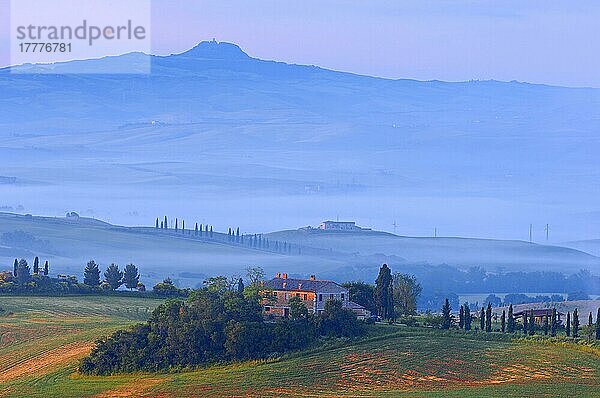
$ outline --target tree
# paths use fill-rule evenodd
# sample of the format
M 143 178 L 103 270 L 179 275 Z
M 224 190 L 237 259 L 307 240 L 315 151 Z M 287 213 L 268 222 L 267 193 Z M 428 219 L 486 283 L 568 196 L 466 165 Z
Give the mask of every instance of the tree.
M 533 308 L 530 313 L 529 324 L 528 331 L 530 336 L 535 334 L 536 325 L 535 322 L 534 311 Z
M 482 307 L 480 313 L 480 318 L 479 316 L 480 322 L 480 327 L 481 331 L 484 331 L 485 329 L 485 309 L 486 308 Z
M 112 290 L 116 290 L 122 285 L 123 273 L 119 269 L 118 265 L 113 263 L 107 267 L 107 269 L 104 274 L 105 280 L 108 284 Z
M 390 269 L 387 264 L 383 264 L 379 271 L 375 287 L 375 300 L 378 314 L 384 319 L 391 319 L 394 317 L 393 280 Z
M 239 278 L 237 285 L 237 290 L 239 293 L 243 293 L 245 287 L 242 278 Z
M 513 308 L 512 303 L 509 307 L 508 314 L 508 333 L 514 333 L 515 331 L 515 322 L 513 312 Z
M 131 290 L 137 288 L 137 283 L 138 285 L 140 275 L 139 274 L 138 269 L 134 264 L 130 263 L 131 264 L 127 264 L 123 272 L 123 282 L 127 288 Z
M 20 259 L 17 265 L 17 273 L 16 278 L 19 284 L 23 285 L 29 282 L 31 278 L 30 269 L 26 260 L 24 259 Z
M 526 335 L 527 335 L 528 324 L 528 320 L 526 311 L 524 311 L 523 314 L 522 318 L 523 324 L 523 334 Z
M 464 309 L 462 305 L 460 306 L 459 315 L 459 329 L 463 329 L 464 327 L 465 322 L 464 321 Z
M 548 314 L 545 314 L 544 317 L 543 325 L 543 329 L 544 335 L 546 335 L 547 337 L 549 330 L 549 318 Z
M 33 269 L 33 273 L 36 275 L 40 274 L 39 273 L 39 258 L 36 256 L 34 259 Z
M 492 324 L 492 308 L 491 303 L 488 303 L 488 305 L 486 311 L 485 329 L 487 333 L 491 332 Z
M 195 226 L 194 233 L 196 237 L 198 234 L 198 223 L 196 223 Z
M 571 326 L 570 313 L 568 312 L 567 311 L 566 329 L 566 336 L 569 337 L 570 337 L 571 333 Z
M 175 224 L 175 230 L 177 233 L 178 229 L 178 220 L 176 217 Z
M 600 308 L 598 308 L 596 320 L 596 339 L 599 340 L 600 340 Z
M 444 329 L 450 329 L 450 328 L 452 324 L 451 307 L 448 299 L 445 299 L 445 302 L 443 307 L 442 308 L 442 318 L 443 316 L 442 327 Z
M 558 323 L 557 320 L 557 313 L 556 308 L 553 308 L 551 318 L 550 332 L 552 337 L 555 337 L 556 335 Z
M 502 333 L 505 333 L 506 329 L 506 312 L 507 311 L 503 310 L 501 318 L 501 329 Z
M 158 229 L 159 227 L 159 220 L 157 216 L 155 224 L 155 228 Z
M 587 329 L 588 335 L 588 341 L 591 342 L 593 338 L 594 334 L 594 328 L 593 321 L 592 312 L 590 311 L 588 319 L 588 331 Z
M 168 229 L 168 227 L 167 216 L 164 216 L 164 229 Z
M 16 279 L 18 276 L 18 261 L 15 257 L 13 268 L 13 275 Z
M 255 287 L 260 287 L 261 281 L 262 283 L 265 279 L 265 274 L 264 270 L 260 267 L 247 267 L 246 270 L 246 275 L 248 279 L 250 282 L 250 286 Z
M 210 226 L 210 236 L 212 239 L 213 235 L 213 226 Z
M 573 338 L 578 338 L 579 336 L 579 327 L 580 325 L 578 313 L 578 309 L 577 308 L 573 311 L 572 322 L 572 334 Z
M 100 285 L 100 271 L 98 266 L 93 259 L 87 263 L 87 264 L 84 270 L 84 284 L 86 285 L 95 287 Z
M 358 304 L 364 307 L 373 313 L 376 313 L 377 309 L 375 304 L 375 300 L 374 293 L 375 289 L 373 285 L 369 284 L 359 281 L 354 281 L 352 282 L 346 282 L 341 285 L 347 289 L 348 289 L 349 295 L 349 300 Z
M 395 316 L 415 315 L 417 308 L 417 299 L 421 293 L 422 289 L 415 276 L 397 273 L 393 277 L 393 300 L 395 307 Z
M 49 270 L 49 264 L 47 260 L 46 259 L 44 266 L 44 272 L 43 270 L 44 276 L 48 276 Z
M 294 296 L 289 301 L 290 310 L 289 314 L 291 319 L 304 319 L 308 318 L 308 310 L 306 306 L 300 297 Z
M 472 319 L 471 315 L 469 305 L 465 303 L 464 306 L 464 314 L 465 330 L 470 332 L 471 328 Z

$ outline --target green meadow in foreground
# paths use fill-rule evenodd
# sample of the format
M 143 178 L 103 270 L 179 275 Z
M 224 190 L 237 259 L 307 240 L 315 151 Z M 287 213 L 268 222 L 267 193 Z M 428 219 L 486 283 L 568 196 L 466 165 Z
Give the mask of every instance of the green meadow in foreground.
M 335 342 L 322 348 L 268 361 L 223 365 L 177 373 L 145 374 L 109 376 L 81 376 L 76 371 L 79 360 L 87 354 L 97 338 L 147 318 L 161 300 L 121 297 L 0 297 L 0 307 L 5 310 L 0 316 L 0 397 L 123 397 L 127 396 L 170 397 L 253 396 L 403 396 L 412 397 L 435 396 L 459 397 L 556 396 L 600 396 L 600 349 L 549 341 L 527 340 L 494 334 L 489 336 L 431 329 L 381 326 L 369 338 L 346 344 Z

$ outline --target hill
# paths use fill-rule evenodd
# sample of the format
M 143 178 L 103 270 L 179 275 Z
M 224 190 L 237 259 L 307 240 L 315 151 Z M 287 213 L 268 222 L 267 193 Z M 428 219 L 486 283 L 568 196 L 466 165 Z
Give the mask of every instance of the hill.
M 490 397 L 556 395 L 592 396 L 599 387 L 600 365 L 597 352 L 590 348 L 575 345 L 515 339 L 495 334 L 488 336 L 475 333 L 444 332 L 435 329 L 382 326 L 377 336 L 357 342 L 347 342 L 262 362 L 245 362 L 177 373 L 146 373 L 100 377 L 83 376 L 76 373 L 78 360 L 86 355 L 95 339 L 137 321 L 158 305 L 159 301 L 146 299 L 102 297 L 50 298 L 4 297 L 1 305 L 13 314 L 9 316 L 0 315 L 0 397 L 109 397 L 150 396 L 173 397 L 268 396 L 303 397 L 326 396 L 347 397 L 422 397 L 434 395 L 444 397 Z
M 519 241 L 447 237 L 430 238 L 398 236 L 393 234 L 375 231 L 335 232 L 322 231 L 317 229 L 300 229 L 271 233 L 266 235 L 269 239 L 291 242 L 295 244 L 339 252 L 350 253 L 363 256 L 377 255 L 398 256 L 410 264 L 423 263 L 433 265 L 446 264 L 462 268 L 481 266 L 490 271 L 551 270 L 562 272 L 576 272 L 581 268 L 595 270 L 600 264 L 600 258 L 572 249 L 556 246 L 542 245 Z
M 527 225 L 554 225 L 553 237 L 562 240 L 583 239 L 590 223 L 600 221 L 595 198 L 597 152 L 600 146 L 596 133 L 600 127 L 600 90 L 563 88 L 514 82 L 480 81 L 450 83 L 437 81 L 389 80 L 253 58 L 231 43 L 203 42 L 187 52 L 165 56 L 134 54 L 46 66 L 24 66 L 15 68 L 32 74 L 16 74 L 7 69 L 0 70 L 0 168 L 8 183 L 0 184 L 1 207 L 23 207 L 32 214 L 61 214 L 70 209 L 87 216 L 138 226 L 165 212 L 209 222 L 210 217 L 250 232 L 290 228 L 337 213 L 381 230 L 389 230 L 396 219 L 404 235 L 426 235 L 436 226 L 446 233 L 459 236 L 527 237 Z M 151 75 L 87 74 L 56 74 L 65 71 L 103 72 L 109 65 L 142 61 L 151 62 Z
M 577 241 L 565 242 L 560 245 L 571 248 L 585 252 L 595 256 L 600 256 L 600 239 L 596 239 L 594 240 L 587 240 Z
M 373 281 L 381 264 L 386 261 L 395 269 L 419 275 L 430 271 L 431 266 L 445 264 L 464 269 L 474 265 L 485 267 L 488 271 L 541 270 L 554 270 L 567 273 L 576 272 L 583 268 L 594 271 L 600 262 L 598 258 L 576 250 L 559 247 L 538 245 L 521 242 L 458 238 L 410 238 L 374 231 L 363 231 L 356 233 L 328 233 L 302 230 L 274 232 L 263 236 L 270 241 L 270 249 L 262 249 L 227 240 L 227 234 L 216 232 L 212 238 L 194 236 L 193 231 L 157 230 L 153 227 L 123 227 L 88 218 L 54 218 L 0 213 L 0 261 L 6 270 L 11 269 L 15 257 L 31 259 L 35 256 L 50 261 L 51 273 L 81 275 L 86 262 L 93 258 L 103 269 L 112 262 L 122 265 L 132 262 L 140 267 L 143 282 L 150 286 L 168 276 L 182 287 L 198 287 L 207 276 L 242 274 L 247 266 L 262 266 L 269 276 L 281 271 L 304 277 L 318 272 L 320 278 L 329 278 L 340 281 L 359 279 Z M 292 243 L 292 250 L 286 253 L 274 250 L 275 241 Z

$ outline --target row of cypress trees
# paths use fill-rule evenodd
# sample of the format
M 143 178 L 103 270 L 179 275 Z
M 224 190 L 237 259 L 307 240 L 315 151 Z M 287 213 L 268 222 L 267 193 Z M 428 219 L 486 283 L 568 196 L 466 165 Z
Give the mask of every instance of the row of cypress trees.
M 557 310 L 553 307 L 551 314 L 544 315 L 541 330 L 544 335 L 556 336 L 559 327 Z M 565 332 L 567 337 L 579 338 L 580 324 L 578 309 L 574 309 L 572 318 L 570 313 L 567 313 Z M 533 310 L 529 311 L 525 310 L 522 316 L 522 330 L 524 335 L 535 335 L 538 327 L 535 321 L 535 315 Z M 508 315 L 504 309 L 501 316 L 501 333 L 514 333 L 516 329 L 512 303 L 508 310 Z M 492 308 L 489 302 L 487 308 L 482 307 L 479 315 L 480 329 L 484 330 L 488 333 L 492 331 Z M 592 312 L 589 313 L 588 320 L 588 339 L 591 340 L 595 337 L 595 339 L 600 340 L 600 308 L 598 308 L 595 326 L 593 320 Z M 460 307 L 459 316 L 459 329 L 471 330 L 472 318 L 468 304 L 465 304 Z M 442 314 L 444 321 L 451 320 L 449 304 L 447 299 L 446 304 L 442 310 Z M 443 327 L 445 326 L 447 322 L 443 322 Z

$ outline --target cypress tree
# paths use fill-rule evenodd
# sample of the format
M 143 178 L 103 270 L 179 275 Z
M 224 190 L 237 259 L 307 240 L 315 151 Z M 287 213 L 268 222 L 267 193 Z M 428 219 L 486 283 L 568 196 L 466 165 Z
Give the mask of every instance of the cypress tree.
M 238 291 L 239 293 L 243 293 L 243 292 L 245 288 L 242 278 L 239 278 L 238 283 Z
M 168 223 L 167 216 L 164 216 L 164 229 L 168 229 Z
M 240 240 L 240 231 L 239 227 L 237 227 L 236 232 L 236 242 L 239 242 Z
M 491 303 L 488 303 L 488 305 L 486 311 L 486 316 L 485 327 L 487 333 L 491 332 L 492 316 L 492 310 Z
M 198 234 L 198 223 L 195 223 L 195 226 L 194 233 L 196 237 Z
M 159 221 L 158 216 L 156 219 L 155 228 L 158 229 L 159 227 Z
M 550 332 L 552 337 L 555 337 L 557 332 L 557 328 L 558 324 L 557 319 L 557 313 L 556 308 L 553 308 L 551 318 L 551 325 Z
M 175 230 L 177 233 L 178 229 L 178 220 L 176 217 L 175 224 Z
M 596 339 L 599 340 L 600 340 L 600 308 L 598 308 L 596 320 Z
M 501 318 L 501 329 L 502 333 L 505 333 L 506 329 L 506 312 L 507 311 L 503 310 Z
M 549 318 L 548 314 L 545 314 L 544 317 L 543 325 L 543 329 L 544 335 L 548 336 L 549 326 Z
M 526 335 L 527 335 L 528 324 L 528 320 L 527 315 L 525 310 L 522 317 L 523 323 L 523 334 Z
M 164 229 L 164 225 L 163 221 L 161 221 L 160 226 L 161 229 Z
M 36 256 L 34 259 L 33 269 L 33 273 L 36 275 L 40 274 L 39 273 L 39 258 Z
M 212 239 L 213 235 L 213 226 L 210 226 L 210 236 Z
M 15 257 L 13 268 L 13 277 L 16 278 L 18 277 L 18 261 Z
M 49 264 L 47 260 L 46 259 L 44 266 L 44 270 L 43 272 L 45 276 L 48 276 L 49 270 Z
M 392 319 L 394 310 L 393 301 L 393 280 L 390 268 L 385 264 L 383 264 L 379 271 L 378 277 L 375 282 L 375 300 L 378 313 L 383 319 Z
M 182 220 L 182 233 L 185 233 L 185 220 Z
M 588 341 L 591 342 L 593 338 L 594 334 L 594 329 L 592 313 L 590 310 L 588 321 Z
M 93 259 L 87 263 L 87 264 L 84 270 L 84 284 L 86 285 L 95 287 L 100 285 L 100 271 L 98 266 Z
M 465 303 L 464 306 L 464 314 L 465 330 L 470 331 L 471 329 L 471 325 L 472 319 L 469 306 Z
M 452 322 L 451 311 L 451 307 L 449 303 L 449 301 L 446 297 L 444 304 L 442 308 L 442 318 L 443 316 L 442 324 L 442 328 L 445 329 L 450 329 Z
M 485 309 L 486 308 L 482 307 L 480 313 L 480 328 L 482 332 L 485 330 Z
M 464 309 L 462 305 L 461 306 L 459 312 L 459 329 L 464 329 Z
M 515 331 L 515 321 L 513 313 L 513 308 L 512 304 L 510 304 L 508 312 L 508 333 L 514 333 Z
M 579 336 L 579 327 L 580 325 L 577 307 L 573 312 L 572 323 L 572 332 L 573 338 L 578 338 Z
M 567 311 L 566 329 L 566 336 L 569 337 L 570 337 L 571 333 L 571 328 L 570 313 L 568 312 Z
M 529 324 L 529 326 L 528 331 L 531 336 L 535 334 L 536 325 L 535 323 L 534 310 L 532 309 L 530 313 Z

